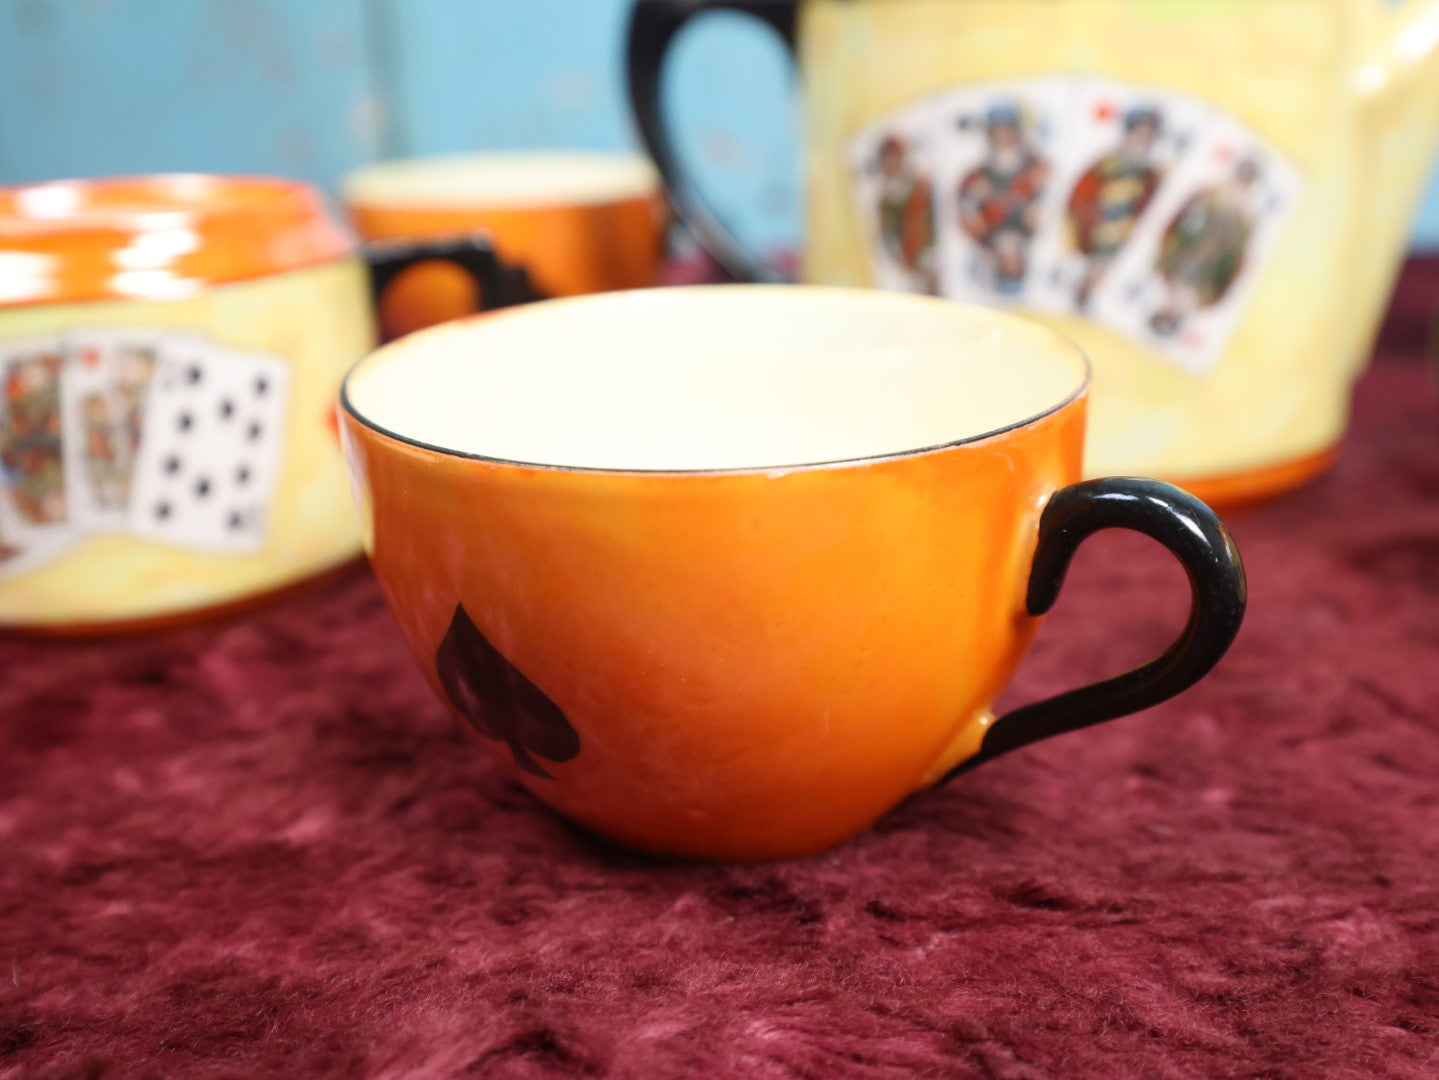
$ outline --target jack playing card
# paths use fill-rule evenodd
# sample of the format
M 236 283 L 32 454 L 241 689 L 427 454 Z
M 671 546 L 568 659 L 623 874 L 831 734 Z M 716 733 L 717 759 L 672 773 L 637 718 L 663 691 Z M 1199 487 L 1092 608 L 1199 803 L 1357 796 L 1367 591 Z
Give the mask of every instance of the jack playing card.
M 1284 223 L 1302 191 L 1302 176 L 1290 162 L 1236 120 L 1228 119 L 1212 128 L 1156 202 L 1153 215 L 1145 222 L 1095 298 L 1094 312 L 1103 323 L 1196 374 L 1209 370 L 1223 351 L 1283 231 Z
M 1037 236 L 1058 229 L 1063 211 L 1055 176 L 1064 161 L 1073 92 L 1070 78 L 1056 77 L 1017 83 L 993 83 L 957 89 L 940 97 L 934 106 L 938 132 L 935 141 L 936 183 L 941 291 L 947 297 L 983 303 L 1034 304 L 1033 253 Z
M 1111 266 L 1120 257 L 1160 191 L 1204 132 L 1220 115 L 1208 106 L 1164 89 L 1137 87 L 1106 79 L 1090 78 L 1080 80 L 1062 167 L 1056 171 L 1055 182 L 1062 204 L 1063 226 L 1043 233 L 1035 253 L 1035 307 L 1056 312 L 1084 311 Z
M 934 294 L 938 292 L 938 260 L 934 196 L 934 114 L 931 102 L 921 102 L 888 116 L 854 137 L 849 144 L 849 161 L 857 210 L 862 224 L 874 285 L 884 289 Z
M 144 435 L 135 469 L 129 511 L 129 529 L 139 535 L 171 544 L 220 553 L 256 552 L 265 546 L 267 508 L 278 481 L 289 384 L 289 367 L 278 357 L 227 351 L 200 340 L 173 339 L 163 342 L 145 410 Z

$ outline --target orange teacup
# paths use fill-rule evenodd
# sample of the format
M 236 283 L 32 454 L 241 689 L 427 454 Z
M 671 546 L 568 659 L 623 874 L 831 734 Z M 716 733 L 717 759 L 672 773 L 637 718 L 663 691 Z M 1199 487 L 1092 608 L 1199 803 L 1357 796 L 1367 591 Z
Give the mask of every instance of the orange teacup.
M 426 331 L 373 353 L 349 374 L 342 395 L 343 432 L 372 563 L 413 652 L 442 698 L 531 792 L 583 826 L 628 845 L 672 855 L 730 859 L 778 858 L 823 849 L 860 831 L 908 795 L 1020 744 L 1151 706 L 1202 678 L 1235 636 L 1245 603 L 1244 571 L 1227 532 L 1207 508 L 1176 488 L 1136 478 L 1079 482 L 1088 378 L 1084 355 L 1052 331 L 996 311 L 901 294 L 805 287 L 720 286 L 621 293 L 528 305 Z M 1079 542 L 1111 525 L 1142 530 L 1175 551 L 1194 582 L 1194 611 L 1184 636 L 1164 657 L 1132 673 L 996 719 L 990 706 L 1021 660 Z
M 668 214 L 657 174 L 646 158 L 637 154 L 560 151 L 493 152 L 396 160 L 365 167 L 345 178 L 343 199 L 359 234 L 368 241 L 407 242 L 439 240 L 485 232 L 499 258 L 525 276 L 537 296 L 556 297 L 655 285 L 661 265 Z M 409 268 L 377 297 L 383 335 L 389 338 L 501 304 L 477 293 L 477 281 L 448 262 L 440 260 Z

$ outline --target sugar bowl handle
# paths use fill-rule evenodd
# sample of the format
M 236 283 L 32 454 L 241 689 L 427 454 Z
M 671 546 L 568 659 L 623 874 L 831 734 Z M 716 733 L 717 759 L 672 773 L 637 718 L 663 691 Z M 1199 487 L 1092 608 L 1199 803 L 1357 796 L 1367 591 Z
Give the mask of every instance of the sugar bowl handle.
M 778 32 L 792 54 L 795 50 L 798 6 L 797 0 L 637 0 L 629 26 L 627 46 L 628 87 L 633 115 L 642 140 L 662 176 L 668 196 L 676 214 L 702 247 L 737 281 L 784 281 L 758 256 L 747 250 L 704 200 L 682 168 L 665 125 L 661 99 L 661 77 L 666 56 L 678 33 L 696 16 L 712 11 L 732 11 L 752 15 Z
M 1025 602 L 1030 615 L 1042 615 L 1054 605 L 1073 554 L 1088 536 L 1108 528 L 1128 528 L 1157 540 L 1179 559 L 1191 583 L 1192 605 L 1187 626 L 1175 644 L 1158 658 L 1125 674 L 1017 709 L 997 719 L 986 731 L 979 752 L 947 775 L 946 780 L 1000 755 L 1050 737 L 1141 711 L 1179 694 L 1207 674 L 1223 656 L 1239 630 L 1247 600 L 1246 578 L 1239 553 L 1227 529 L 1206 505 L 1175 486 L 1148 479 L 1113 477 L 1076 483 L 1053 494 L 1043 513 Z

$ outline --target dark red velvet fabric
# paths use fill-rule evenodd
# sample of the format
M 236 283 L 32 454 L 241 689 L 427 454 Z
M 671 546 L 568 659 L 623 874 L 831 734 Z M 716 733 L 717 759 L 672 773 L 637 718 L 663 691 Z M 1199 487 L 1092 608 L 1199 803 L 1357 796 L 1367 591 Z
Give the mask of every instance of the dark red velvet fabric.
M 1018 753 L 907 803 L 865 836 L 817 857 L 767 866 L 676 866 L 620 852 L 567 827 L 502 775 L 475 746 L 461 744 L 408 657 L 369 575 L 363 571 L 250 616 L 154 636 L 79 643 L 0 642 L 0 1077 L 887 1077 L 1424 1078 L 1439 1076 L 1439 394 L 1416 354 L 1439 288 L 1433 264 L 1412 271 L 1380 361 L 1363 382 L 1348 451 L 1332 474 L 1303 492 L 1231 519 L 1250 571 L 1251 615 L 1229 659 L 1197 689 L 1154 711 Z M 1183 621 L 1182 576 L 1149 541 L 1107 534 L 1083 551 L 1061 602 L 1010 696 L 1017 702 L 1087 681 L 1160 649 Z

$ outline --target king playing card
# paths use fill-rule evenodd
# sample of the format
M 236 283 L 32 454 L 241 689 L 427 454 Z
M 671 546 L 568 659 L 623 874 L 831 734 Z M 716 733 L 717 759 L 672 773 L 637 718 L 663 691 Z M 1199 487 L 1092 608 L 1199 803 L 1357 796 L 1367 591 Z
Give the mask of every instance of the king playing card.
M 228 351 L 203 341 L 178 339 L 163 343 L 145 411 L 144 435 L 136 464 L 128 525 L 135 534 L 174 545 L 217 553 L 259 552 L 265 544 L 269 505 L 278 482 L 289 384 L 289 366 L 276 356 Z
M 1037 237 L 1059 228 L 1062 210 L 1056 177 L 1065 159 L 1065 145 L 1074 95 L 1070 78 L 1055 77 L 963 87 L 941 96 L 936 103 L 936 194 L 941 292 L 948 297 L 982 303 L 1035 304 L 1033 257 Z
M 936 216 L 934 193 L 934 114 L 931 102 L 921 102 L 893 113 L 854 137 L 849 144 L 849 161 L 856 207 L 862 226 L 874 285 L 884 289 L 935 294 L 939 288 Z
M 1221 356 L 1283 232 L 1284 225 L 1302 190 L 1302 176 L 1296 168 L 1262 139 L 1233 119 L 1215 126 L 1155 203 L 1153 216 L 1147 220 L 1096 296 L 1094 314 L 1107 326 L 1152 349 L 1193 374 L 1208 371 Z
M 1061 227 L 1046 231 L 1035 248 L 1035 306 L 1054 312 L 1085 312 L 1112 265 L 1122 256 L 1135 232 L 1151 210 L 1156 197 L 1219 114 L 1207 105 L 1163 89 L 1135 87 L 1106 78 L 1079 79 L 1063 163 L 1054 176 L 1061 207 Z

